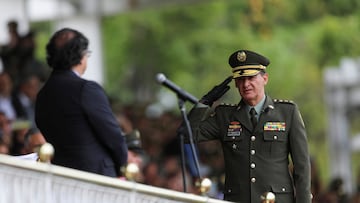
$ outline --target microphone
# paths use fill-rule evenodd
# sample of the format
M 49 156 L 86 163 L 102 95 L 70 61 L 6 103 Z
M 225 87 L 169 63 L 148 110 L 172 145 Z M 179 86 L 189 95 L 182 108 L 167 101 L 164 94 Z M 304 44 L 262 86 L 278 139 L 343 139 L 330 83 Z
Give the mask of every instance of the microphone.
M 158 73 L 156 77 L 157 81 L 161 84 L 165 86 L 173 91 L 182 99 L 186 101 L 190 101 L 191 103 L 196 104 L 198 103 L 198 99 L 190 94 L 183 90 L 175 84 L 169 80 L 168 80 L 164 74 L 160 73 Z

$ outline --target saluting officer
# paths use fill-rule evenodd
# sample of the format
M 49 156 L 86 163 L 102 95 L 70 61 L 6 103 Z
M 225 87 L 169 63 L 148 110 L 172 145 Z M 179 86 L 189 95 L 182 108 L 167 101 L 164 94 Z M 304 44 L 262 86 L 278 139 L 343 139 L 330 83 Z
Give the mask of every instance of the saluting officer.
M 194 141 L 198 142 L 217 139 L 221 142 L 224 154 L 226 179 L 225 180 L 224 196 L 225 200 L 243 203 L 260 203 L 261 195 L 267 192 L 275 193 L 276 203 L 311 203 L 310 182 L 310 162 L 306 131 L 300 112 L 296 104 L 287 100 L 274 100 L 264 92 L 269 77 L 266 69 L 270 62 L 267 58 L 257 53 L 246 50 L 239 50 L 229 56 L 229 64 L 232 69 L 232 76 L 209 91 L 191 111 L 189 115 Z M 213 110 L 209 107 L 231 88 L 227 85 L 233 79 L 242 99 L 237 105 L 229 105 L 223 104 L 218 106 Z M 291 171 L 289 165 L 293 165 Z

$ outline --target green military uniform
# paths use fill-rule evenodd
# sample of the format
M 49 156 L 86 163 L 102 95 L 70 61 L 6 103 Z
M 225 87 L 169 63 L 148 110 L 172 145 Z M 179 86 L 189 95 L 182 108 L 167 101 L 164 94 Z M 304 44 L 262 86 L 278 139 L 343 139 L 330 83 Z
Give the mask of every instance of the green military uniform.
M 198 107 L 193 109 L 189 115 L 189 119 L 192 127 L 194 138 L 196 142 L 218 139 L 222 144 L 224 155 L 226 174 L 224 193 L 224 197 L 226 200 L 244 203 L 259 203 L 261 194 L 271 191 L 276 195 L 276 203 L 310 203 L 310 163 L 308 154 L 307 141 L 305 129 L 302 119 L 297 107 L 294 103 L 274 100 L 267 96 L 257 126 L 253 129 L 248 113 L 243 102 L 238 105 L 221 105 L 216 108 L 214 113 L 209 113 L 209 107 Z M 289 154 L 294 165 L 293 177 L 292 178 L 289 169 Z M 296 201 L 293 199 L 296 191 Z
M 219 105 L 213 110 L 208 106 L 199 104 L 194 107 L 189 114 L 189 118 L 195 142 L 214 140 L 219 140 L 222 145 L 225 163 L 225 175 L 224 200 L 245 203 L 261 203 L 261 195 L 267 192 L 273 192 L 276 197 L 276 203 L 311 203 L 310 178 L 310 161 L 305 127 L 297 105 L 290 101 L 274 100 L 266 95 L 258 113 L 258 121 L 255 127 L 250 121 L 249 106 L 242 99 L 238 105 Z M 241 77 L 250 77 L 264 71 L 269 62 L 265 57 L 249 51 L 237 51 L 230 57 L 229 63 L 233 68 L 234 78 Z M 289 167 L 290 157 L 294 167 Z

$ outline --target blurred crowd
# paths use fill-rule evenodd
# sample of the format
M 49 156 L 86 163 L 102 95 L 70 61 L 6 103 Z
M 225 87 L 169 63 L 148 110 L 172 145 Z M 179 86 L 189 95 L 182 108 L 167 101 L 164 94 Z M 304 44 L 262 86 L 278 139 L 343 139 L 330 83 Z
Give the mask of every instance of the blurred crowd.
M 202 178 L 207 177 L 212 181 L 212 185 L 208 193 L 209 197 L 222 199 L 222 192 L 224 181 L 224 164 L 221 145 L 217 142 L 197 143 L 195 153 L 198 158 L 198 166 L 195 162 L 191 147 L 187 144 L 184 151 L 185 163 L 181 158 L 181 147 L 180 135 L 176 132 L 182 121 L 181 116 L 173 112 L 166 112 L 159 116 L 153 117 L 146 114 L 146 105 L 140 106 L 125 106 L 114 104 L 114 111 L 124 132 L 133 144 L 140 140 L 141 145 L 135 144 L 135 148 L 129 147 L 129 161 L 138 164 L 141 173 L 136 177 L 136 181 L 148 185 L 197 194 L 201 194 L 196 184 Z M 26 155 L 34 152 L 46 141 L 34 122 L 34 106 L 37 93 L 49 72 L 48 67 L 35 58 L 36 44 L 36 31 L 31 31 L 21 36 L 18 31 L 18 25 L 16 21 L 9 21 L 6 32 L 1 33 L 8 34 L 9 40 L 6 44 L 2 44 L 0 48 L 1 69 L 0 74 L 0 153 L 15 156 Z M 314 203 L 360 203 L 360 170 L 357 179 L 357 186 L 355 194 L 346 194 L 343 189 L 343 181 L 339 178 L 334 178 L 328 185 L 324 186 L 319 177 L 316 160 L 312 160 L 312 191 Z M 184 165 L 185 171 L 182 170 Z
M 8 154 L 17 156 L 27 154 L 45 142 L 43 137 L 36 127 L 34 120 L 34 107 L 37 93 L 42 83 L 47 77 L 48 72 L 45 65 L 35 58 L 36 43 L 35 42 L 35 31 L 30 31 L 22 35 L 18 32 L 18 25 L 17 21 L 8 21 L 7 28 L 8 42 L 0 46 L 1 71 L 0 74 L 0 152 L 4 154 Z

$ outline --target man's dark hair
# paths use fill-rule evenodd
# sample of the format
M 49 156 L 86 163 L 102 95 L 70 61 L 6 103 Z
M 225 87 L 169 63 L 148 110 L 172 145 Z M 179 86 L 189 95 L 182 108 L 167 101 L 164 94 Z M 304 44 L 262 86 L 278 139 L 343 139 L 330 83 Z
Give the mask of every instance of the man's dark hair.
M 46 47 L 47 55 L 47 63 L 51 68 L 59 70 L 63 70 L 70 69 L 72 66 L 80 64 L 82 58 L 86 51 L 88 47 L 89 41 L 83 34 L 76 30 L 68 28 L 63 28 L 55 33 L 51 38 Z

